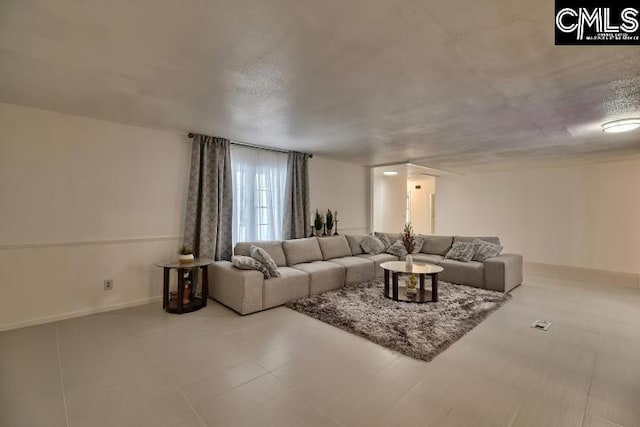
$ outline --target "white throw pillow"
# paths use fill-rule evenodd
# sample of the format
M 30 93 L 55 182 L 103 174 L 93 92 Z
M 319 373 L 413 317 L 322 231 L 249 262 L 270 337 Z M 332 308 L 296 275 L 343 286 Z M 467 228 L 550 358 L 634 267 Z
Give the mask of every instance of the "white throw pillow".
M 373 235 L 368 235 L 364 237 L 361 243 L 361 247 L 364 252 L 368 254 L 378 254 L 384 252 L 385 246 L 383 242 L 379 239 Z
M 251 257 L 247 256 L 239 256 L 235 255 L 237 256 L 232 256 L 231 261 L 233 266 L 239 269 L 246 270 L 255 270 L 263 273 L 265 279 L 269 278 L 270 276 L 269 272 L 265 266 L 260 262 Z
M 379 232 L 374 232 L 374 236 L 380 240 L 384 245 L 385 246 L 384 250 L 388 249 L 391 245 L 391 242 L 389 238 L 386 234 Z
M 451 248 L 447 253 L 445 257 L 447 259 L 455 260 L 464 262 L 468 262 L 472 260 L 475 253 L 475 244 L 472 242 L 454 242 Z
M 420 253 L 422 248 L 424 244 L 424 239 L 420 237 L 416 237 L 414 240 L 414 250 L 412 251 L 412 255 Z
M 386 253 L 403 258 L 408 254 L 406 249 L 402 241 L 398 240 L 392 244 L 388 249 L 387 247 Z
M 503 246 L 485 241 L 480 239 L 474 239 L 473 242 L 475 245 L 475 253 L 472 260 L 476 261 L 483 262 L 489 258 L 495 257 L 499 255 L 503 250 Z
M 276 263 L 266 250 L 262 248 L 252 245 L 250 251 L 251 257 L 264 265 L 268 271 L 271 277 L 280 277 L 281 274 Z

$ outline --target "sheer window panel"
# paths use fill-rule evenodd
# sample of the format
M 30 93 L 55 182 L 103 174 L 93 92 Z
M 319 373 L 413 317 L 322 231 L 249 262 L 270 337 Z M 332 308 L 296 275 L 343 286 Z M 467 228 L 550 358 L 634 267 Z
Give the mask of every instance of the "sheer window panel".
M 233 244 L 244 241 L 275 240 L 282 239 L 283 232 L 282 227 L 287 166 L 287 154 L 233 145 L 231 149 L 231 163 L 233 175 Z

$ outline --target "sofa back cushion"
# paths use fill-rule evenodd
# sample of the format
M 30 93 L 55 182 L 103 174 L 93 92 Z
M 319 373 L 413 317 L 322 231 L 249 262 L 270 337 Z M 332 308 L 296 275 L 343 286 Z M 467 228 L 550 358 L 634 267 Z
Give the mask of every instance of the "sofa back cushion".
M 321 261 L 323 258 L 321 250 L 317 238 L 313 237 L 311 238 L 296 239 L 290 240 L 285 240 L 282 245 L 286 257 L 287 265 L 290 266 L 306 262 Z
M 477 239 L 481 240 L 497 245 L 501 245 L 500 239 L 499 238 L 494 236 L 484 237 L 471 237 L 455 236 L 454 238 L 454 242 L 473 242 L 473 240 Z
M 344 257 L 352 255 L 350 247 L 348 242 L 345 236 L 333 236 L 329 237 L 322 237 L 318 238 L 318 242 L 322 253 L 323 259 L 326 260 Z
M 445 256 L 451 247 L 454 239 L 453 236 L 422 235 L 418 235 L 423 239 L 423 245 L 421 249 L 421 253 L 436 255 Z
M 287 266 L 287 262 L 283 248 L 283 241 L 260 241 L 258 242 L 240 242 L 235 245 L 234 251 L 234 255 L 243 256 L 251 256 L 250 250 L 252 245 L 256 246 L 265 250 L 273 259 L 278 267 Z
M 346 237 L 350 247 L 351 251 L 351 255 L 360 255 L 364 253 L 361 247 L 361 243 L 363 238 L 367 236 L 363 235 L 347 235 Z
M 392 245 L 394 243 L 398 240 L 401 239 L 401 233 L 384 233 L 390 241 Z

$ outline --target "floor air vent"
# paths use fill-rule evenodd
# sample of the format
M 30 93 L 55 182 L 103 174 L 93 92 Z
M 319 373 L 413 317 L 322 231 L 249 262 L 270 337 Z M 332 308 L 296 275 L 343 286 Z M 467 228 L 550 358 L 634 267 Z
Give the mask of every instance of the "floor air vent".
M 536 320 L 535 322 L 531 324 L 532 328 L 544 331 L 546 331 L 550 328 L 551 324 L 551 322 L 550 321 L 540 320 Z

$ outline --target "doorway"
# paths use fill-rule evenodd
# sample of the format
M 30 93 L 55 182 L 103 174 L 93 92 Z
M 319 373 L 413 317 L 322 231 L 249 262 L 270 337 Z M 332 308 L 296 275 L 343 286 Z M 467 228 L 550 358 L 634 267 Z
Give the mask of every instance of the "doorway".
M 433 234 L 435 230 L 435 207 L 436 177 L 425 173 L 426 168 L 411 164 L 394 165 L 375 167 L 371 168 L 372 196 L 372 223 L 374 231 L 393 233 L 400 233 L 407 222 L 411 222 L 415 232 L 422 234 Z

